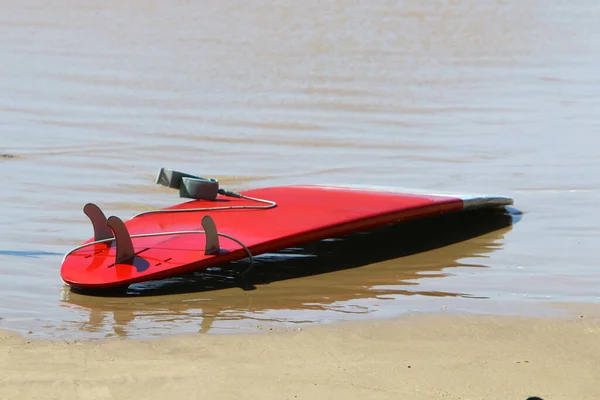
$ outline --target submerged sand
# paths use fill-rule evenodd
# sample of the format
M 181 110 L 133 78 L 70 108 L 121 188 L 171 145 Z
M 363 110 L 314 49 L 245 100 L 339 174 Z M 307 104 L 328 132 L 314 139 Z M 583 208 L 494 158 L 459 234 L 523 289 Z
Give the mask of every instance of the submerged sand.
M 113 340 L 101 342 L 58 342 L 31 340 L 4 332 L 0 339 L 0 359 L 2 367 L 0 397 L 4 399 L 245 399 L 525 399 L 533 395 L 546 399 L 600 399 L 600 312 L 558 318 L 535 318 L 452 315 L 414 315 L 395 320 L 350 323 L 282 331 L 268 331 L 262 334 L 177 336 L 152 340 Z

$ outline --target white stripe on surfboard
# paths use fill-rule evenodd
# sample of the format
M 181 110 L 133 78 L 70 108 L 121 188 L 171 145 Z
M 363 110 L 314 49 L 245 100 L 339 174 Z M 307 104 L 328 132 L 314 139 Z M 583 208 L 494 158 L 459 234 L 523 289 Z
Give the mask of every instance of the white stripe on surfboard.
M 410 195 L 423 195 L 437 197 L 452 197 L 461 199 L 464 205 L 463 209 L 473 209 L 485 207 L 506 206 L 513 204 L 513 199 L 504 196 L 480 194 L 475 194 L 448 192 L 432 192 L 425 189 L 420 189 L 397 187 L 387 186 L 365 185 L 354 184 L 344 185 L 316 184 L 312 185 L 298 185 L 301 187 L 321 187 L 330 190 L 353 190 L 381 192 L 400 193 Z

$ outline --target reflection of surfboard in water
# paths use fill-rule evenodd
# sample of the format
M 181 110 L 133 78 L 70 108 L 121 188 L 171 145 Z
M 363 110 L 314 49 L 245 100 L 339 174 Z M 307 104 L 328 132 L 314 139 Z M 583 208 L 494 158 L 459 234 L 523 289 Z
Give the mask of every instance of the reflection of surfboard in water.
M 218 182 L 162 169 L 157 182 L 180 190 L 182 197 L 190 197 L 194 200 L 164 209 L 139 214 L 124 223 L 117 217 L 106 218 L 97 206 L 89 204 L 83 209 L 94 225 L 94 237 L 65 256 L 61 269 L 61 276 L 64 282 L 74 287 L 89 288 L 105 288 L 120 287 L 139 282 L 160 279 L 209 268 L 256 255 L 323 239 L 366 230 L 392 223 L 470 209 L 500 207 L 512 204 L 512 200 L 507 197 L 422 194 L 411 192 L 311 185 L 286 186 L 249 190 L 238 194 L 217 188 Z

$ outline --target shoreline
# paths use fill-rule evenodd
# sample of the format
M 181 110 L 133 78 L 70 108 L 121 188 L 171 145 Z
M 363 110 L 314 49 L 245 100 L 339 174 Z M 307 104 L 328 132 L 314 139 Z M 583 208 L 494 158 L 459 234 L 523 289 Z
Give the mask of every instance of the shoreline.
M 565 305 L 572 312 L 566 317 L 533 317 L 451 314 L 429 314 L 409 315 L 391 320 L 354 321 L 295 329 L 277 329 L 255 334 L 203 335 L 182 335 L 152 339 L 109 339 L 92 342 L 57 342 L 41 339 L 28 339 L 17 334 L 4 331 L 0 336 L 0 357 L 3 367 L 0 395 L 4 398 L 164 398 L 171 395 L 180 398 L 312 398 L 373 398 L 464 399 L 525 399 L 533 395 L 545 399 L 600 399 L 600 306 L 585 305 L 585 314 L 574 313 L 570 305 Z
M 584 314 L 588 316 L 600 315 L 600 304 L 589 302 L 543 302 L 503 301 L 487 300 L 483 302 L 467 298 L 427 297 L 425 306 L 423 298 L 415 300 L 408 296 L 401 302 L 406 309 L 393 311 L 393 304 L 377 303 L 382 308 L 362 314 L 350 314 L 346 317 L 343 312 L 321 311 L 307 308 L 307 310 L 320 312 L 309 317 L 298 318 L 298 313 L 305 310 L 278 308 L 274 309 L 282 319 L 249 315 L 244 317 L 220 315 L 214 315 L 209 308 L 207 316 L 193 314 L 170 326 L 171 320 L 165 317 L 165 323 L 159 320 L 137 320 L 133 309 L 120 307 L 121 303 L 112 304 L 112 307 L 101 308 L 102 314 L 92 312 L 87 320 L 78 321 L 39 319 L 37 326 L 29 323 L 15 324 L 10 317 L 4 321 L 0 318 L 0 332 L 13 333 L 27 340 L 63 342 L 99 343 L 112 340 L 158 340 L 172 337 L 203 336 L 223 336 L 260 335 L 270 331 L 283 332 L 298 328 L 307 329 L 323 327 L 334 327 L 347 324 L 367 324 L 380 321 L 401 320 L 415 315 L 430 316 L 475 316 L 541 318 L 564 318 Z M 273 297 L 261 301 L 274 301 Z M 219 322 L 227 324 L 214 326 Z M 229 299 L 233 296 L 227 296 L 225 300 Z

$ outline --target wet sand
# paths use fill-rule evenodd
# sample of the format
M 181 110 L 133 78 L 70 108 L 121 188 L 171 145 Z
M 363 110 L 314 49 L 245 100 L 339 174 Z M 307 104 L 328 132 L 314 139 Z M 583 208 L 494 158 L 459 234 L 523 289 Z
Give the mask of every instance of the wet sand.
M 489 316 L 413 315 L 391 321 L 349 322 L 330 327 L 315 327 L 268 331 L 254 335 L 191 335 L 151 340 L 110 340 L 99 342 L 54 342 L 21 338 L 5 332 L 0 338 L 0 358 L 2 366 L 1 398 L 52 399 L 109 399 L 113 398 L 154 399 L 174 398 L 183 399 L 215 398 L 224 399 L 399 399 L 525 399 L 530 396 L 538 396 L 546 400 L 597 399 L 600 395 L 600 345 L 600 308 L 584 307 L 585 314 L 574 313 L 562 318 L 528 318 Z

